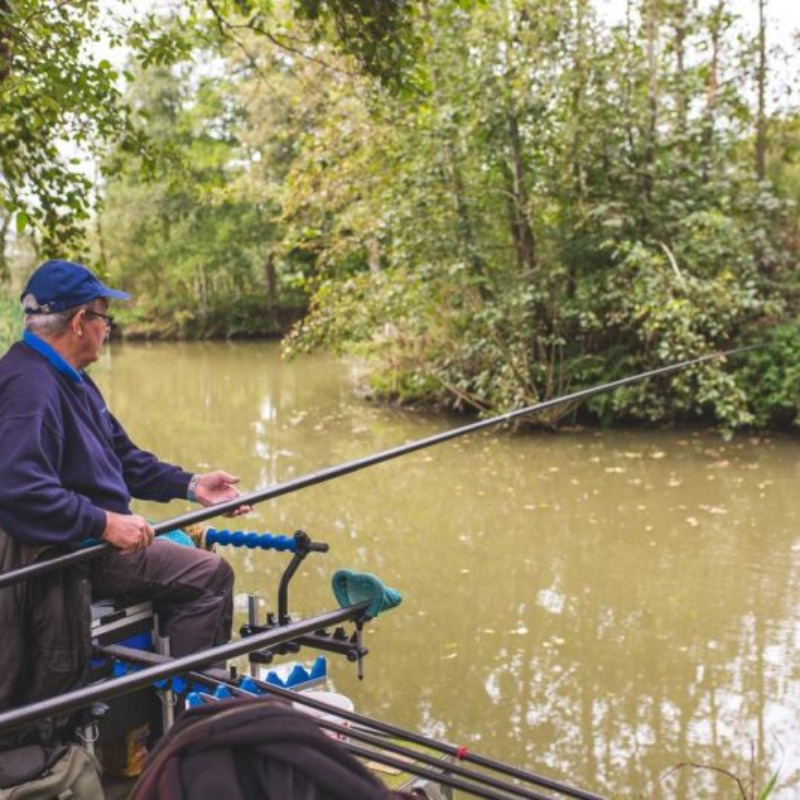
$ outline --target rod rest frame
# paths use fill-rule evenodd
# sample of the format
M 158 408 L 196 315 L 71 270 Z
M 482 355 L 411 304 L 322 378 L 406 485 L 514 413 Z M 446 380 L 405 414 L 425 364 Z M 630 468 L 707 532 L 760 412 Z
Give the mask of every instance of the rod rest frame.
M 305 634 L 287 642 L 249 653 L 249 661 L 254 664 L 270 664 L 275 656 L 299 652 L 302 647 L 309 647 L 340 655 L 344 655 L 348 661 L 357 663 L 359 679 L 363 677 L 362 659 L 370 652 L 362 645 L 363 619 L 357 619 L 355 623 L 356 630 L 349 636 L 343 626 L 336 627 L 332 633 L 325 629 L 319 629 L 310 634 Z M 278 609 L 277 616 L 272 612 L 267 613 L 266 624 L 259 624 L 255 618 L 254 608 L 251 604 L 250 620 L 240 628 L 240 636 L 245 637 L 290 624 L 292 620 L 288 608 L 288 592 L 290 583 L 304 559 L 313 552 L 325 553 L 329 551 L 328 543 L 313 541 L 305 531 L 299 530 L 293 534 L 295 546 L 293 557 L 285 569 L 280 580 L 278 592 Z

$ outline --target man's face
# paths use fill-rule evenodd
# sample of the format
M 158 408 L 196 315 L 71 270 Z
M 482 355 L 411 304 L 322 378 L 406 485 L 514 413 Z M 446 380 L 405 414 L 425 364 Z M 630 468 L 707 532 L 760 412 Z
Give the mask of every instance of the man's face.
M 81 346 L 80 358 L 82 362 L 81 368 L 97 360 L 103 344 L 111 328 L 110 323 L 106 316 L 108 310 L 109 302 L 106 298 L 97 298 L 89 303 L 87 309 L 77 312 L 75 321 L 77 325 L 76 330 L 80 330 Z

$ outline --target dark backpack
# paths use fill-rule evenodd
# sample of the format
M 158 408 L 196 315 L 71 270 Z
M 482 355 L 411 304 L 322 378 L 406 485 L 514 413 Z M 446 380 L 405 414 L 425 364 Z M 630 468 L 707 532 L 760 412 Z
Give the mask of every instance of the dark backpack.
M 390 790 L 339 743 L 323 733 L 311 717 L 274 698 L 238 698 L 192 708 L 184 714 L 149 756 L 143 772 L 129 800 L 295 800 L 384 800 L 408 796 Z

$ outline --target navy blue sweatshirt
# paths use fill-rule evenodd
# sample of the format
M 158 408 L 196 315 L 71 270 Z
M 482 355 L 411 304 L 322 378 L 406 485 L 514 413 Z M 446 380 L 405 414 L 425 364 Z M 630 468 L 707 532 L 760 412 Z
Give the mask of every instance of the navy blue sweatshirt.
M 84 372 L 77 372 L 45 342 L 26 331 L 23 342 L 15 343 L 0 360 L 0 529 L 28 544 L 79 542 L 87 537 L 100 538 L 106 523 L 105 510 L 128 514 L 131 497 L 162 502 L 185 496 L 191 475 L 178 467 L 159 461 L 154 455 L 135 447 L 117 420 L 109 412 L 98 388 Z

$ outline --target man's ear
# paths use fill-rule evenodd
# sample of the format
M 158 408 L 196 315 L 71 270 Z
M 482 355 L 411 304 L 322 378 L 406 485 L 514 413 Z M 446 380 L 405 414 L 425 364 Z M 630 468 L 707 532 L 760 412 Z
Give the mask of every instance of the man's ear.
M 83 322 L 86 313 L 85 309 L 81 309 L 73 315 L 69 322 L 69 328 L 76 336 L 81 337 L 83 336 Z

